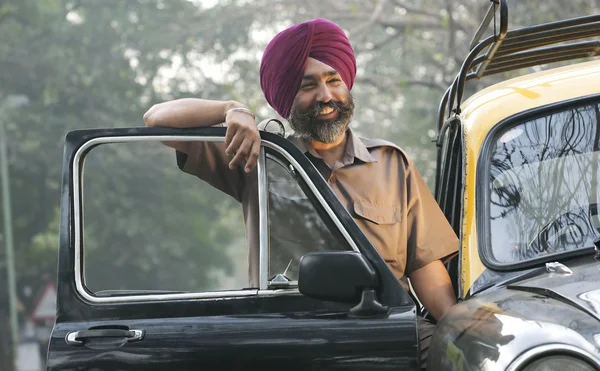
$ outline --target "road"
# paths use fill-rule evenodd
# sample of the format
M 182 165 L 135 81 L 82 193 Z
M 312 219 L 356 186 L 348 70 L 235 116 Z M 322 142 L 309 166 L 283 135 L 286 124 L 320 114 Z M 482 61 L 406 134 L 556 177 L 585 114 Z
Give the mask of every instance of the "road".
M 17 356 L 16 371 L 42 371 L 42 362 L 40 354 L 39 346 L 37 342 L 23 342 L 18 346 Z

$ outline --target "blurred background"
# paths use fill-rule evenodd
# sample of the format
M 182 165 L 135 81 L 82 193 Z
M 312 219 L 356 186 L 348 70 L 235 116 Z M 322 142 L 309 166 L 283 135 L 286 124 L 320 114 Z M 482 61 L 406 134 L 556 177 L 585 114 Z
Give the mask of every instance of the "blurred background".
M 0 371 L 43 369 L 47 340 L 53 324 L 58 241 L 59 195 L 64 137 L 70 129 L 143 126 L 142 114 L 155 103 L 185 97 L 239 100 L 254 109 L 259 120 L 277 116 L 263 98 L 259 83 L 258 69 L 263 48 L 277 32 L 292 24 L 319 17 L 331 19 L 345 28 L 355 49 L 359 70 L 353 91 L 357 105 L 353 128 L 361 135 L 387 139 L 403 147 L 411 155 L 432 188 L 436 154 L 434 143 L 438 103 L 467 53 L 471 38 L 490 2 L 484 0 L 69 0 L 0 0 L 0 169 L 2 184 L 0 239 L 0 341 Z M 516 0 L 511 2 L 509 29 L 600 12 L 599 0 Z M 158 267 L 166 252 L 158 250 L 150 254 L 146 251 L 129 252 L 138 258 L 135 268 L 124 271 L 132 275 Z M 135 218 L 123 218 L 120 222 L 129 239 L 148 232 Z M 186 212 L 176 201 L 154 206 L 167 215 Z M 116 177 L 110 189 L 96 191 L 96 201 L 101 204 L 120 180 Z M 210 260 L 213 268 L 232 266 L 228 256 Z M 471 91 L 496 80 L 508 76 L 500 76 L 467 85 Z M 103 209 L 109 216 L 118 207 L 125 213 L 134 206 L 125 204 Z M 219 239 L 228 234 L 226 227 L 206 238 Z M 15 313 L 18 335 L 12 335 Z M 144 182 L 151 189 L 153 177 Z

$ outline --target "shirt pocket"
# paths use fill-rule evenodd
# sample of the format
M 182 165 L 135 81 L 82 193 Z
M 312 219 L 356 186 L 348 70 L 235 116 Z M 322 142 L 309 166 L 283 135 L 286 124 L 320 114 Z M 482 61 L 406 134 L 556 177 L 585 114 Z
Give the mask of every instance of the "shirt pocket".
M 401 221 L 400 214 L 400 210 L 395 207 L 387 207 L 360 202 L 354 202 L 354 210 L 357 215 L 358 216 L 377 224 L 381 225 L 395 224 Z
M 400 209 L 396 207 L 390 207 L 362 202 L 354 202 L 354 217 L 357 223 L 365 235 L 385 261 L 389 263 L 396 263 L 400 261 L 398 238 L 401 227 L 401 216 Z

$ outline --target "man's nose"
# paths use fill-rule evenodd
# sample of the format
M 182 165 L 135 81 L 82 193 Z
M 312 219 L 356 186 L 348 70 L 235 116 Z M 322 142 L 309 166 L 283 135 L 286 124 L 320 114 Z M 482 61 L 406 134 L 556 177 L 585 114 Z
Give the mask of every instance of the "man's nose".
M 327 85 L 325 84 L 321 84 L 320 83 L 318 92 L 316 97 L 317 101 L 326 103 L 330 101 L 332 99 L 332 95 Z

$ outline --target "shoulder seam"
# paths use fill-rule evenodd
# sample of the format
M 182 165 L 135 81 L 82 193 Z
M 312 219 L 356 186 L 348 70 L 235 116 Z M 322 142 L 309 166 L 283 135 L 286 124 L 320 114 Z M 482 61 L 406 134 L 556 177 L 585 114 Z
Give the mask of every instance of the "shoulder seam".
M 389 141 L 381 139 L 374 139 L 359 137 L 359 138 L 367 148 L 390 147 L 398 151 L 403 157 L 407 166 L 409 166 L 411 162 L 411 159 L 403 149 L 397 145 Z

